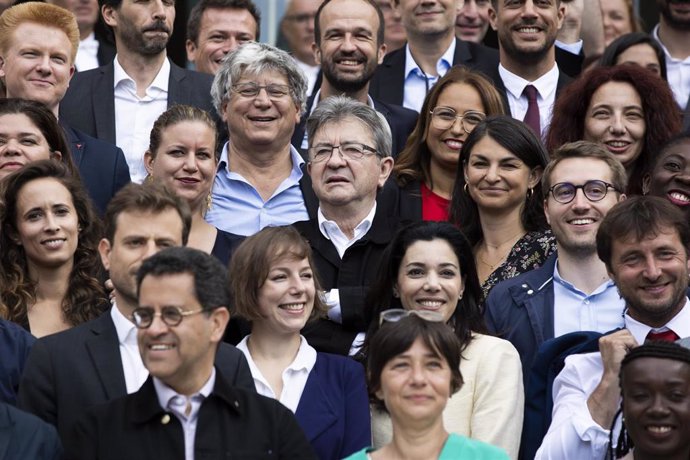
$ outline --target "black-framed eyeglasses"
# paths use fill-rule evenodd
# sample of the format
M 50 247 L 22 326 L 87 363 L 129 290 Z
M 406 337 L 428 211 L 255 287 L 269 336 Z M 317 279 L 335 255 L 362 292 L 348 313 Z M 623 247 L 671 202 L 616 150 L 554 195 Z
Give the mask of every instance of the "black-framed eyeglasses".
M 174 306 L 164 306 L 159 313 L 152 308 L 148 307 L 139 307 L 134 310 L 132 314 L 132 319 L 135 326 L 139 329 L 146 329 L 150 327 L 155 317 L 160 317 L 161 319 L 167 326 L 174 327 L 179 325 L 185 317 L 197 314 L 209 310 L 206 308 L 197 309 L 197 310 L 184 311 L 178 307 Z
M 447 107 L 438 107 L 430 111 L 431 117 L 431 122 L 433 127 L 440 130 L 450 129 L 458 118 L 462 128 L 467 134 L 471 133 L 478 124 L 487 117 L 484 113 L 477 111 L 465 111 L 462 115 L 458 115 L 456 111 Z
M 374 148 L 362 143 L 352 142 L 346 142 L 339 145 L 325 144 L 317 144 L 309 148 L 310 160 L 313 163 L 319 163 L 328 160 L 331 156 L 334 150 L 337 149 L 341 157 L 350 160 L 358 160 L 362 158 L 366 155 L 373 155 L 377 154 L 377 150 Z
M 411 315 L 417 316 L 427 321 L 438 322 L 443 322 L 444 318 L 442 313 L 436 311 L 424 310 L 416 310 L 394 309 L 388 309 L 381 312 L 379 316 L 379 327 L 384 322 L 397 322 Z
M 232 90 L 244 98 L 253 98 L 257 97 L 261 90 L 264 89 L 270 99 L 281 99 L 290 94 L 290 88 L 288 85 L 278 84 L 258 85 L 252 82 L 245 82 L 232 85 Z
M 556 201 L 562 204 L 567 204 L 573 201 L 577 193 L 577 189 L 582 189 L 585 196 L 590 202 L 597 202 L 603 200 L 606 196 L 609 188 L 619 192 L 621 191 L 611 184 L 600 180 L 590 180 L 578 186 L 568 182 L 563 182 L 555 184 L 548 190 Z

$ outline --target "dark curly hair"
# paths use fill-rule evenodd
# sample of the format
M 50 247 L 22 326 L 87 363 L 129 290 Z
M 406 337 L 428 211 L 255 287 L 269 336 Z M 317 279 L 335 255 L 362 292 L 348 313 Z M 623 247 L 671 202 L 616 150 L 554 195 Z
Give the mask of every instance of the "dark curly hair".
M 0 262 L 3 268 L 0 272 L 0 316 L 23 325 L 28 325 L 28 308 L 35 303 L 37 284 L 30 278 L 26 255 L 23 246 L 17 243 L 17 201 L 22 188 L 31 181 L 49 177 L 63 185 L 70 193 L 78 218 L 78 224 L 80 229 L 73 267 L 69 277 L 68 287 L 62 302 L 62 310 L 65 321 L 74 326 L 97 317 L 107 307 L 107 298 L 101 283 L 103 271 L 98 254 L 97 247 L 102 234 L 100 222 L 85 189 L 78 179 L 70 175 L 67 168 L 61 163 L 50 160 L 40 160 L 29 164 L 5 178 L 2 184 L 2 206 L 0 210 Z
M 628 173 L 628 194 L 641 194 L 644 173 L 665 143 L 682 129 L 680 110 L 667 83 L 652 72 L 634 65 L 619 65 L 611 67 L 601 67 L 592 69 L 573 82 L 561 93 L 554 106 L 552 120 L 546 141 L 547 149 L 551 152 L 565 143 L 584 139 L 584 127 L 588 109 L 593 95 L 602 85 L 611 82 L 623 82 L 631 85 L 641 98 L 646 126 L 643 149 L 631 170 Z

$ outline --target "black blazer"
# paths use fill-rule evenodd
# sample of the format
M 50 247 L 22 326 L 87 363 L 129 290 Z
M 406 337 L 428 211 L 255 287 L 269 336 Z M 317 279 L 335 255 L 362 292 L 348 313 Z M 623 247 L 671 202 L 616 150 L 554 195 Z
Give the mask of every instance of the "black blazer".
M 221 371 L 217 369 L 215 386 L 212 392 L 201 404 L 198 415 L 194 447 L 194 459 L 316 459 L 312 449 L 292 413 L 276 400 L 241 389 L 232 387 L 225 379 Z M 181 460 L 185 459 L 184 435 L 182 425 L 177 417 L 160 407 L 152 378 L 149 378 L 137 392 L 88 410 L 75 426 L 75 444 L 66 447 L 66 458 L 70 460 L 148 460 L 152 459 Z
M 78 168 L 83 183 L 97 210 L 103 215 L 110 200 L 120 188 L 131 182 L 129 170 L 125 157 L 121 149 L 113 144 L 96 139 L 66 125 L 60 121 L 70 146 L 73 159 Z
M 97 59 L 100 67 L 112 63 L 113 60 L 116 54 L 116 49 L 114 45 L 106 40 L 96 37 L 99 44 L 97 52 Z
M 116 330 L 109 309 L 98 318 L 65 331 L 39 339 L 33 346 L 25 366 L 18 397 L 18 407 L 36 415 L 56 426 L 65 449 L 73 442 L 73 424 L 90 407 L 126 395 L 126 386 Z M 241 352 L 230 345 L 222 344 L 216 358 L 216 364 L 225 374 L 232 385 L 254 390 L 254 383 L 246 360 Z
M 406 47 L 404 46 L 384 56 L 384 61 L 378 67 L 370 83 L 369 92 L 373 99 L 377 99 L 386 103 L 403 106 Z M 461 40 L 456 38 L 456 46 L 452 65 L 461 65 L 480 72 L 487 73 L 493 68 L 497 68 L 499 60 L 497 50 L 478 44 Z
M 67 92 L 60 104 L 59 112 L 61 118 L 72 127 L 101 140 L 116 144 L 114 89 L 114 66 L 112 62 L 99 68 L 75 73 Z M 213 77 L 209 75 L 180 68 L 171 61 L 171 65 L 168 93 L 168 107 L 177 104 L 185 104 L 195 106 L 207 111 L 217 119 L 210 95 L 210 89 Z
M 405 146 L 407 139 L 416 125 L 418 114 L 416 111 L 397 105 L 387 104 L 375 99 L 373 100 L 375 109 L 385 117 L 391 129 L 392 141 L 392 156 L 396 158 Z M 314 101 L 314 94 L 307 99 L 305 115 L 301 117 L 300 121 L 296 126 L 290 143 L 298 150 L 307 161 L 307 153 L 301 148 L 306 128 L 307 115 L 311 112 Z

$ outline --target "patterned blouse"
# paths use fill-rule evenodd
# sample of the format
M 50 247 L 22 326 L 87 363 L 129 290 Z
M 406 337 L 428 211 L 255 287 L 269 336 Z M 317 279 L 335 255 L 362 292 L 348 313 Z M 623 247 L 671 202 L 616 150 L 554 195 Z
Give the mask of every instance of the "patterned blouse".
M 550 230 L 536 231 L 526 233 L 522 238 L 517 241 L 504 261 L 493 271 L 482 285 L 483 294 L 485 300 L 493 286 L 502 281 L 540 267 L 548 257 L 552 253 L 556 250 L 556 243 L 555 238 Z

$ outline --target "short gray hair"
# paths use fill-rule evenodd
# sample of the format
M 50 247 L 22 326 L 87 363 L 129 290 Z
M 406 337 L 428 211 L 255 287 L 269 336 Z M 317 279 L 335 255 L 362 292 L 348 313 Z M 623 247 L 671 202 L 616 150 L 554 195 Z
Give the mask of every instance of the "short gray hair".
M 357 120 L 367 127 L 372 135 L 378 156 L 383 157 L 391 157 L 392 147 L 392 139 L 390 127 L 384 116 L 367 105 L 346 96 L 332 96 L 318 103 L 314 111 L 307 121 L 306 125 L 308 140 L 312 140 L 319 129 L 327 124 L 340 122 L 350 118 Z
M 307 77 L 298 65 L 296 60 L 286 52 L 275 47 L 264 43 L 251 42 L 243 45 L 225 57 L 214 79 L 211 90 L 211 94 L 216 111 L 222 117 L 222 105 L 227 99 L 231 86 L 241 78 L 243 74 L 248 73 L 255 75 L 271 70 L 277 71 L 286 77 L 292 98 L 298 108 L 300 115 L 304 112 L 307 98 Z

